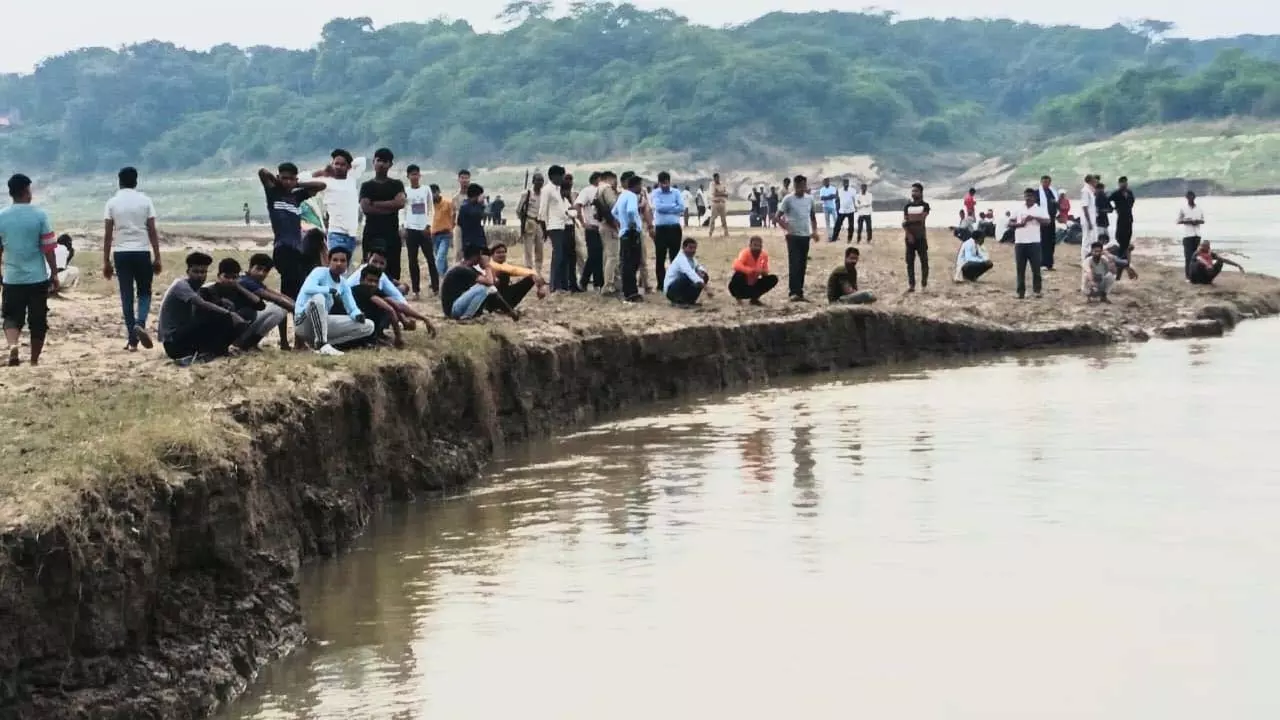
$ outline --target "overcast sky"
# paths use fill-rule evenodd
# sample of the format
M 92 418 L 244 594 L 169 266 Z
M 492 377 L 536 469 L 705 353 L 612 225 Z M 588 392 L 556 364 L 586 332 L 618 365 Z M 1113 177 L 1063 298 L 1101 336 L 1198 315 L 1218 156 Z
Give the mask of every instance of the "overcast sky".
M 437 15 L 462 16 L 480 30 L 496 29 L 493 19 L 507 0 L 470 0 L 465 3 L 416 3 L 409 0 L 310 0 L 300 3 L 242 0 L 191 2 L 187 0 L 79 0 L 43 1 L 4 0 L 0 18 L 7 32 L 0 44 L 0 72 L 28 72 L 44 57 L 86 46 L 117 46 L 156 38 L 199 50 L 226 42 L 242 46 L 263 44 L 304 48 L 316 42 L 323 24 L 333 17 L 370 16 L 378 26 L 401 21 L 421 21 Z M 1202 37 L 1280 33 L 1280 5 L 1268 0 L 1222 0 L 1210 3 L 1160 0 L 1070 0 L 1051 2 L 1016 0 L 788 0 L 702 0 L 679 2 L 668 0 L 635 0 L 636 5 L 647 8 L 669 6 L 697 23 L 719 25 L 741 22 L 782 7 L 792 11 L 837 9 L 850 10 L 878 7 L 899 12 L 902 17 L 999 17 L 1043 23 L 1106 26 L 1120 20 L 1149 17 L 1176 22 L 1179 36 Z

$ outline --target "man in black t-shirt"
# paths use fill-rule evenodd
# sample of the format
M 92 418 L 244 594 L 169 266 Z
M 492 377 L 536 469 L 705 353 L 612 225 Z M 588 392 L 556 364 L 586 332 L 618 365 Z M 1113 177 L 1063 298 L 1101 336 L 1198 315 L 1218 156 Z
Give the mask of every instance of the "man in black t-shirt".
M 919 257 L 922 289 L 927 287 L 929 274 L 928 253 L 928 246 L 926 234 L 926 225 L 931 206 L 923 199 L 923 186 L 919 183 L 913 183 L 911 187 L 911 199 L 904 207 L 905 257 L 909 287 L 907 292 L 914 292 L 916 286 L 915 259 Z
M 259 170 L 258 175 L 265 192 L 267 211 L 274 237 L 273 264 L 281 275 L 281 294 L 295 300 L 309 269 L 303 255 L 303 236 L 301 226 L 301 206 L 310 198 L 325 189 L 324 183 L 312 181 L 299 183 L 298 178 L 298 168 L 293 163 L 285 162 L 278 165 L 278 174 L 273 174 L 265 168 Z
M 864 304 L 875 302 L 875 295 L 869 291 L 859 291 L 857 265 L 860 255 L 858 248 L 851 247 L 846 249 L 844 264 L 834 269 L 829 276 L 827 287 L 827 297 L 829 303 Z
M 399 228 L 399 212 L 406 205 L 406 191 L 402 182 L 388 176 L 394 160 L 393 152 L 386 148 L 380 148 L 374 154 L 374 177 L 361 185 L 359 194 L 360 208 L 366 217 L 362 239 L 362 262 L 367 262 L 370 248 L 381 247 L 386 251 L 387 263 L 386 274 L 395 281 L 400 281 L 402 246 Z

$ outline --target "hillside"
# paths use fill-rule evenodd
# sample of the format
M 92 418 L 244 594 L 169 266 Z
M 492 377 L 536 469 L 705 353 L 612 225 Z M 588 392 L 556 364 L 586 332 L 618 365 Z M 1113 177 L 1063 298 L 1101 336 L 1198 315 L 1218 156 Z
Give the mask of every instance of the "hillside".
M 367 18 L 333 19 L 310 50 L 222 46 L 196 53 L 158 41 L 116 50 L 89 48 L 48 59 L 30 75 L 0 75 L 0 105 L 17 118 L 15 127 L 0 133 L 0 166 L 105 173 L 129 162 L 153 171 L 201 169 L 210 176 L 248 164 L 315 156 L 336 145 L 366 148 L 387 144 L 406 156 L 443 166 L 516 164 L 566 158 L 583 161 L 671 151 L 686 154 L 691 162 L 785 168 L 797 159 L 872 154 L 909 170 L 922 153 L 996 153 L 1033 124 L 1032 111 L 1046 100 L 1079 91 L 1119 70 L 1156 62 L 1184 73 L 1204 66 L 1233 41 L 1162 40 L 1158 22 L 1098 30 L 985 20 L 895 20 L 890 13 L 771 13 L 739 27 L 702 28 L 667 10 L 645 12 L 629 4 L 577 2 L 566 17 L 551 17 L 549 3 L 520 1 L 506 7 L 507 31 L 477 34 L 466 22 L 439 20 L 374 28 Z M 1260 57 L 1280 57 L 1276 37 L 1240 38 L 1238 45 Z

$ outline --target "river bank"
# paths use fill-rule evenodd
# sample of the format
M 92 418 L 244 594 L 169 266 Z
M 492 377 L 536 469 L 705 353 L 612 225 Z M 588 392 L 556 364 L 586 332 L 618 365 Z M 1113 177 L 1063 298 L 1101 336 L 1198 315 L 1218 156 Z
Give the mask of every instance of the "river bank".
M 407 351 L 354 353 L 334 361 L 273 351 L 181 371 L 153 356 L 121 354 L 111 288 L 90 274 L 81 293 L 56 305 L 46 367 L 8 370 L 0 390 L 9 442 L 0 455 L 12 471 L 0 489 L 0 614 L 13 620 L 0 629 L 0 717 L 203 717 L 240 692 L 259 667 L 303 640 L 293 573 L 305 559 L 338 553 L 358 535 L 376 505 L 468 483 L 496 448 L 577 427 L 638 403 L 764 383 L 771 378 L 922 357 L 1103 344 L 1152 331 L 1164 323 L 1206 317 L 1219 329 L 1241 317 L 1280 312 L 1280 280 L 1226 273 L 1214 288 L 1189 288 L 1176 271 L 1152 263 L 1161 248 L 1144 244 L 1139 282 L 1123 282 L 1111 307 L 1082 303 L 1075 271 L 1049 275 L 1045 300 L 1014 301 L 1008 248 L 992 247 L 997 267 L 981 284 L 951 285 L 952 242 L 937 234 L 931 291 L 906 296 L 898 241 L 863 247 L 862 284 L 882 297 L 872 308 L 789 305 L 776 296 L 768 308 L 741 307 L 718 291 L 700 310 L 678 311 L 656 301 L 633 307 L 586 297 L 555 297 L 528 305 L 527 319 L 516 325 L 501 319 L 445 328 L 436 342 L 414 333 Z M 814 247 L 806 289 L 815 301 L 845 246 L 841 242 Z M 723 270 L 746 236 L 703 243 L 703 259 L 722 288 Z M 776 271 L 786 265 L 780 242 L 769 237 Z M 180 250 L 166 254 L 167 278 L 179 268 Z

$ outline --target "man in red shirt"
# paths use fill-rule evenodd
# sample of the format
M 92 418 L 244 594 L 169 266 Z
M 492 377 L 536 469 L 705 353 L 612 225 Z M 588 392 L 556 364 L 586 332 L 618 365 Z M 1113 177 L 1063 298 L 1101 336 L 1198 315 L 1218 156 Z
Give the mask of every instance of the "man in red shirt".
M 963 201 L 966 216 L 971 217 L 975 217 L 976 203 L 976 189 L 971 187 L 968 192 Z

